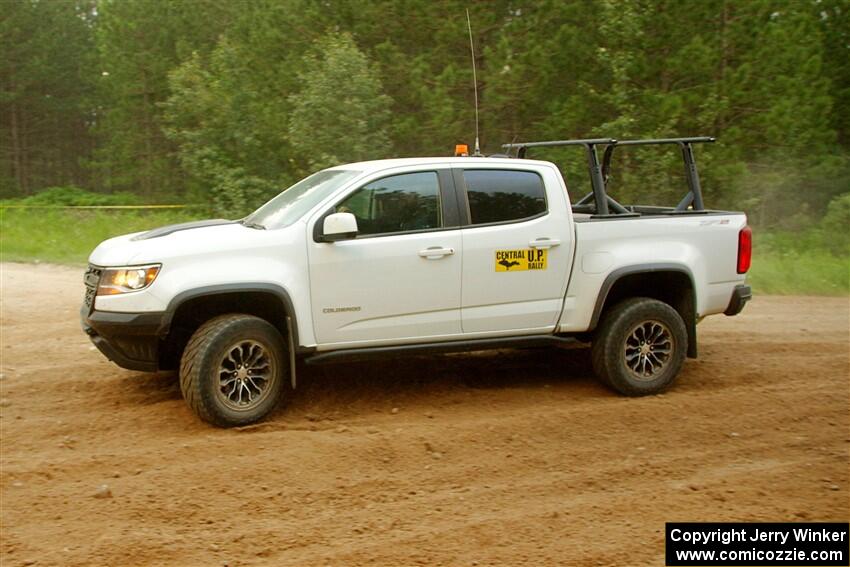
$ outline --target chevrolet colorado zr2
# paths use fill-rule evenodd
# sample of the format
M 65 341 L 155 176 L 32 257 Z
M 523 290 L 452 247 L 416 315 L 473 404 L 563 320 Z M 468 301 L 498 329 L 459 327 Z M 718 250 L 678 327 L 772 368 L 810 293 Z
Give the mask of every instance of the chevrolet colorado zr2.
M 319 171 L 290 187 L 243 219 L 190 222 L 112 238 L 101 243 L 90 256 L 81 315 L 83 329 L 101 352 L 121 367 L 139 371 L 177 369 L 185 402 L 203 419 L 218 426 L 244 425 L 264 418 L 296 386 L 296 360 L 312 364 L 384 355 L 546 346 L 578 339 L 591 342 L 592 365 L 598 377 L 616 391 L 629 396 L 657 393 L 672 384 L 687 357 L 697 356 L 697 322 L 711 314 L 737 315 L 752 295 L 744 280 L 751 258 L 751 233 L 744 213 L 705 209 L 692 147 L 712 137 L 622 141 L 599 139 L 508 144 L 501 156 L 392 159 L 347 164 Z M 675 207 L 622 205 L 605 192 L 614 149 L 643 144 L 671 144 L 682 152 L 688 192 Z M 540 146 L 576 146 L 586 151 L 592 191 L 574 202 L 556 165 L 526 158 L 528 151 Z M 605 149 L 601 165 L 596 151 Z

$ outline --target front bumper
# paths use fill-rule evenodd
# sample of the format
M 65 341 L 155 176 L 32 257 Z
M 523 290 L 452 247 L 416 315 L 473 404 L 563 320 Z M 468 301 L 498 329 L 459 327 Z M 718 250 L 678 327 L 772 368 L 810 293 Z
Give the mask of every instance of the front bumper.
M 108 312 L 91 310 L 85 303 L 81 309 L 81 327 L 96 347 L 109 359 L 121 367 L 132 370 L 154 372 L 158 370 L 160 338 L 166 334 L 168 325 L 165 313 L 160 312 L 144 313 L 128 313 Z
M 752 292 L 750 286 L 744 285 L 737 285 L 734 290 L 729 304 L 724 314 L 728 316 L 733 316 L 739 314 L 743 309 L 746 304 L 752 297 Z

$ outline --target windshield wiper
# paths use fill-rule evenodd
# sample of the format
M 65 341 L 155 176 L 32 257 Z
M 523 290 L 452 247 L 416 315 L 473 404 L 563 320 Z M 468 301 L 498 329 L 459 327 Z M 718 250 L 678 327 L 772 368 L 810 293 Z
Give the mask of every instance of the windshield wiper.
M 241 219 L 243 220 L 239 221 L 242 225 L 247 227 L 250 228 L 261 230 L 266 230 L 265 226 L 259 223 L 252 222 L 245 219 Z

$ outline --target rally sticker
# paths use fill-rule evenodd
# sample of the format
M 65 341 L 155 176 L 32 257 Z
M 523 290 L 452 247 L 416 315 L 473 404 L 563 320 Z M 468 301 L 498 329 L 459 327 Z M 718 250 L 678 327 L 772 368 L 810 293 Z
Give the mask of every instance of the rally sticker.
M 519 271 L 536 270 L 545 270 L 547 266 L 547 250 L 543 249 L 522 249 L 518 250 L 497 250 L 495 254 L 495 272 Z

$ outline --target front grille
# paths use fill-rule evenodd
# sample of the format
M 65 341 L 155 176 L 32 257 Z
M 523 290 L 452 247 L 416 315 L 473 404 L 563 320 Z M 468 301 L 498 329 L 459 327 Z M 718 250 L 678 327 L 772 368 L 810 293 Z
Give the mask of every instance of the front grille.
M 91 265 L 89 265 L 84 276 L 84 282 L 86 289 L 84 299 L 84 304 L 90 311 L 93 305 L 102 271 L 102 269 Z

